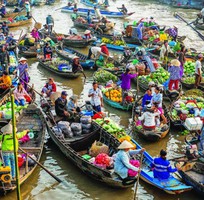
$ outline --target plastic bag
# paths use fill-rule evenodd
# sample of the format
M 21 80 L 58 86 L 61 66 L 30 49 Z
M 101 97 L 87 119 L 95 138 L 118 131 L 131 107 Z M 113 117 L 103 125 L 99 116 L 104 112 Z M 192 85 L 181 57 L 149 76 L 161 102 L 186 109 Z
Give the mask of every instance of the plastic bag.
M 82 130 L 85 129 L 91 129 L 92 125 L 90 124 L 81 124 L 82 128 Z
M 109 147 L 106 145 L 100 142 L 95 141 L 92 145 L 89 151 L 89 155 L 96 157 L 97 155 L 101 153 L 106 153 L 107 155 L 109 151 Z
M 81 123 L 84 124 L 89 124 L 93 121 L 92 120 L 91 116 L 82 116 L 80 120 Z
M 82 127 L 80 123 L 72 123 L 71 125 L 71 129 L 73 132 L 77 131 L 81 131 L 82 129 Z
M 66 121 L 61 121 L 59 122 L 58 123 L 58 127 L 62 130 L 62 134 L 63 133 L 65 138 L 69 138 L 73 137 L 73 134 L 70 127 L 70 123 Z

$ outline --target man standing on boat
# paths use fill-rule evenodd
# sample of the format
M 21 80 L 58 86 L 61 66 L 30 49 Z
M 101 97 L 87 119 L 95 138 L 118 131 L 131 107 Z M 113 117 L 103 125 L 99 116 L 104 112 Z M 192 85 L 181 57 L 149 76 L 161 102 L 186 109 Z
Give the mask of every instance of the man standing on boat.
M 29 1 L 27 1 L 26 0 L 25 5 L 27 16 L 28 20 L 30 17 L 31 7 Z
M 124 4 L 123 3 L 121 8 L 118 8 L 120 11 L 121 12 L 125 15 L 129 12 L 128 11 Z
M 172 168 L 169 161 L 166 158 L 167 152 L 162 149 L 160 152 L 160 156 L 159 158 L 155 158 L 152 163 L 151 166 L 153 168 L 154 178 L 157 178 L 161 180 L 162 179 L 168 179 L 170 177 L 170 173 L 173 173 L 178 171 L 180 169 L 174 168 Z
M 91 103 L 93 107 L 94 111 L 99 112 L 101 112 L 101 107 L 103 107 L 103 99 L 101 90 L 98 88 L 98 84 L 95 82 L 93 82 L 93 88 L 90 89 L 88 95 L 88 97 L 91 97 Z
M 101 20 L 102 16 L 100 10 L 100 9 L 95 6 L 94 9 L 96 18 L 100 20 Z
M 201 62 L 203 60 L 203 56 L 204 55 L 200 54 L 197 56 L 197 60 L 195 66 L 195 88 L 196 88 L 200 85 L 202 78 L 202 69 L 201 71 L 202 67 Z
M 54 25 L 54 20 L 52 16 L 51 15 L 50 13 L 46 18 L 46 24 L 48 28 L 48 33 L 51 37 L 51 35 Z

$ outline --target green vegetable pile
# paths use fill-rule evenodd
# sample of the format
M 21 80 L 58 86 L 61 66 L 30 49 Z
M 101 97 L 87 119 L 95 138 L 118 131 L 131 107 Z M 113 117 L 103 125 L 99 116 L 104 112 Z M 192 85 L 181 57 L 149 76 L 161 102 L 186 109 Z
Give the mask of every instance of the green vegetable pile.
M 96 81 L 102 83 L 106 83 L 110 80 L 113 80 L 111 81 L 116 82 L 118 80 L 117 76 L 116 76 L 109 72 L 105 70 L 101 69 L 96 72 L 95 73 L 93 77 L 94 81 Z
M 186 83 L 187 84 L 195 84 L 195 77 L 185 77 L 187 78 L 182 78 L 182 82 Z M 204 78 L 203 77 L 201 82 L 204 82 Z
M 195 73 L 195 62 L 190 61 L 186 61 L 188 62 L 185 62 L 184 67 L 184 74 L 187 75 L 191 75 Z

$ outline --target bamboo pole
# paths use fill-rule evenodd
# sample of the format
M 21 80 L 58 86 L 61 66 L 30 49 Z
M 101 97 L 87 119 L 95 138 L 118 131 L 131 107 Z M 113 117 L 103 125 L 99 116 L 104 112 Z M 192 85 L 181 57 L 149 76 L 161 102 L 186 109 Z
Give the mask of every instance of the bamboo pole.
M 18 152 L 16 142 L 18 142 L 16 138 L 16 124 L 15 117 L 14 102 L 14 96 L 15 95 L 11 94 L 11 103 L 12 119 L 13 138 L 14 152 L 15 164 L 16 180 L 16 185 L 17 191 L 16 189 L 17 195 L 17 200 L 21 200 L 20 182 L 19 177 L 18 159 L 17 154 L 17 150 Z

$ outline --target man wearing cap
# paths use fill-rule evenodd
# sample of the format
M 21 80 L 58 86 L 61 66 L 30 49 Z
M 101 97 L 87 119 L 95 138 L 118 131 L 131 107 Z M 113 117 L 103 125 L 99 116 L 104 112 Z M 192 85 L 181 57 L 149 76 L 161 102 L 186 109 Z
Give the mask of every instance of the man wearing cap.
M 27 16 L 28 20 L 30 17 L 31 7 L 29 1 L 27 1 L 26 0 L 25 5 Z
M 14 153 L 13 136 L 12 131 L 13 133 L 13 129 L 11 124 L 10 123 L 8 124 L 2 128 L 1 127 L 1 132 L 4 134 L 0 134 L 0 141 L 2 141 L 2 147 L 1 147 L 3 159 L 5 166 L 9 166 L 11 169 L 11 173 L 12 179 L 15 179 L 16 174 L 15 173 L 15 168 Z M 18 152 L 18 140 L 16 139 L 20 139 L 26 135 L 29 131 L 30 130 L 25 130 L 21 132 L 19 132 L 15 135 L 18 137 L 15 139 L 17 150 Z M 17 129 L 16 130 L 17 132 Z
M 48 98 L 52 93 L 56 92 L 56 84 L 54 83 L 54 79 L 50 77 L 48 80 L 48 81 L 42 89 L 42 94 L 45 94 Z
M 48 42 L 47 42 L 44 47 L 43 50 L 44 56 L 44 58 L 45 60 L 48 56 L 50 60 L 51 58 L 52 60 L 52 49 L 49 44 Z
M 62 96 L 58 98 L 55 102 L 55 111 L 57 115 L 57 116 L 62 117 L 65 119 L 63 120 L 67 120 L 70 115 L 67 108 L 67 97 L 68 95 L 66 91 L 62 91 L 61 95 Z
M 162 149 L 160 152 L 160 156 L 159 158 L 155 158 L 151 164 L 152 169 L 153 167 L 154 178 L 163 179 L 168 179 L 170 177 L 170 173 L 173 173 L 180 169 L 174 168 L 172 168 L 169 161 L 166 158 L 167 152 Z
M 118 146 L 119 151 L 117 153 L 115 157 L 114 168 L 115 173 L 116 173 L 123 179 L 127 178 L 129 175 L 129 170 L 133 170 L 134 172 L 138 172 L 139 170 L 139 168 L 135 166 L 130 163 L 130 157 L 137 154 L 142 153 L 146 150 L 144 148 L 137 150 L 129 150 L 135 147 L 129 142 L 125 140 Z
M 197 56 L 197 60 L 195 64 L 195 88 L 196 88 L 200 85 L 202 78 L 202 69 L 201 71 L 202 67 L 201 62 L 203 60 L 203 56 L 204 55 L 200 54 Z
M 3 18 L 4 17 L 6 13 L 6 9 L 5 4 L 2 4 L 2 5 L 0 9 L 0 14 Z
M 51 35 L 54 25 L 54 20 L 52 16 L 51 15 L 50 13 L 46 18 L 46 24 L 48 27 L 48 34 Z
M 103 102 L 102 93 L 100 89 L 98 88 L 98 84 L 95 82 L 93 82 L 93 88 L 89 90 L 88 97 L 91 97 L 91 103 L 93 107 L 93 109 L 97 112 L 101 112 L 101 107 L 103 106 Z

